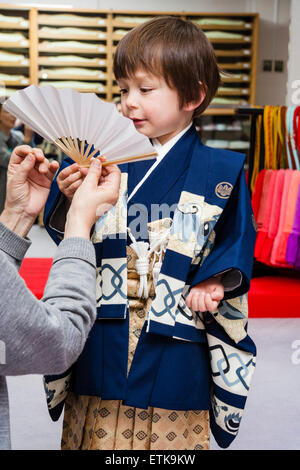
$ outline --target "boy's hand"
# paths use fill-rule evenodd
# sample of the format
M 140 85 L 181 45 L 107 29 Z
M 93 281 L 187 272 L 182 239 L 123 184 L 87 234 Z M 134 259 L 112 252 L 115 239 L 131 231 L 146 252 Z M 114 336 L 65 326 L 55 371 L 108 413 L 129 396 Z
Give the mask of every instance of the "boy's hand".
M 82 183 L 87 173 L 87 168 L 80 168 L 79 163 L 75 163 L 62 170 L 59 174 L 57 178 L 57 183 L 60 190 L 67 198 L 71 202 L 76 191 Z
M 217 308 L 220 302 L 224 296 L 224 287 L 221 282 L 220 278 L 214 277 L 202 282 L 191 288 L 190 292 L 186 298 L 186 305 L 190 308 L 195 311 L 205 312 L 208 311 L 213 313 Z

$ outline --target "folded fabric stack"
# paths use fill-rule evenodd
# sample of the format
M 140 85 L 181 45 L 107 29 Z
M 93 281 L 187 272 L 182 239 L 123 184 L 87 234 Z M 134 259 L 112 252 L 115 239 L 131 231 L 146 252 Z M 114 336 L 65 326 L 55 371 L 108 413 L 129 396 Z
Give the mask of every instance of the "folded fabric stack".
M 29 65 L 29 62 L 25 55 L 18 53 L 10 52 L 2 50 L 0 50 L 0 62 L 10 62 L 13 64 L 18 62 L 23 64 L 21 65 Z
M 65 35 L 74 35 L 81 36 L 85 39 L 89 39 L 90 38 L 94 40 L 95 36 L 100 39 L 104 39 L 106 38 L 106 34 L 104 32 L 95 30 L 89 30 L 85 28 L 71 27 L 59 27 L 61 28 L 44 26 L 44 27 L 40 28 L 39 30 L 39 34 L 52 35 L 60 37 L 62 37 Z
M 105 73 L 96 69 L 88 69 L 81 67 L 61 67 L 59 68 L 42 68 L 40 71 L 40 76 L 44 79 L 59 78 L 62 76 L 69 76 L 71 79 L 79 76 L 81 77 L 85 77 L 88 79 L 105 79 Z
M 57 88 L 71 88 L 80 91 L 88 90 L 89 92 L 100 93 L 104 93 L 105 91 L 105 87 L 101 83 L 74 81 L 45 81 L 41 80 L 40 82 L 40 86 L 44 86 L 49 85 L 53 86 Z
M 11 43 L 15 43 L 19 45 L 24 47 L 29 45 L 29 41 L 28 40 L 25 36 L 24 34 L 17 32 L 12 32 L 14 33 L 8 32 L 0 32 L 0 43 L 3 43 L 3 45 L 6 43 L 10 44 Z
M 85 15 L 63 14 L 39 14 L 38 19 L 40 24 L 60 24 L 62 23 L 67 24 L 68 22 L 72 22 L 72 24 L 77 23 L 83 24 L 87 26 L 94 26 L 96 23 L 100 25 L 106 25 L 106 20 L 101 17 L 89 17 Z
M 272 266 L 300 269 L 300 170 L 262 170 L 259 174 L 254 189 L 252 197 L 252 204 L 255 218 L 257 222 L 257 236 L 254 255 L 257 260 L 265 264 Z

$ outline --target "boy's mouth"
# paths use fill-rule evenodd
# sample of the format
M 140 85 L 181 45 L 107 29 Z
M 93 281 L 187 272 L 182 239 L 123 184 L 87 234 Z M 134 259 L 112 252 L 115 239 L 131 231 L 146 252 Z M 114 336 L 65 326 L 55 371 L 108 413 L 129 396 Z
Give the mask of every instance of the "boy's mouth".
M 140 119 L 132 118 L 132 120 L 135 126 L 136 125 L 140 125 L 144 123 L 145 121 L 145 119 Z

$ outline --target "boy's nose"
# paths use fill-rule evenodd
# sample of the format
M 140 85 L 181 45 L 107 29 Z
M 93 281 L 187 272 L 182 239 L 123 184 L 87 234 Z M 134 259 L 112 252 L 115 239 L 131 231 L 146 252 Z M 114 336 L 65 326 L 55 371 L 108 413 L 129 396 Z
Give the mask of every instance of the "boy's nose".
M 126 106 L 129 108 L 136 108 L 138 107 L 138 103 L 137 96 L 133 93 L 128 93 L 127 97 L 126 98 Z

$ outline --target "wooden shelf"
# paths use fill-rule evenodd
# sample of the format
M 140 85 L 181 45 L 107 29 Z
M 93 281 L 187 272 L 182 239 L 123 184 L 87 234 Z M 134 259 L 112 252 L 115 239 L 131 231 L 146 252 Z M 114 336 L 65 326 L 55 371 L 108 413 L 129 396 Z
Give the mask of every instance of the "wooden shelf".
M 24 20 L 25 25 L 20 24 L 22 23 L 16 22 L 10 22 L 0 21 L 0 31 L 3 30 L 28 30 L 29 28 L 28 20 Z
M 24 79 L 20 80 L 13 81 L 5 80 L 1 80 L 1 84 L 2 83 L 6 86 L 28 86 L 29 84 L 29 79 Z
M 84 93 L 90 93 L 103 94 L 105 95 L 107 91 L 107 87 L 103 85 L 104 86 L 86 88 L 76 87 L 70 87 L 73 89 L 79 92 Z M 44 80 L 42 86 L 46 85 L 45 81 Z M 52 81 L 49 81 L 49 85 L 52 85 L 51 82 Z M 56 87 L 59 89 L 64 88 L 62 87 Z
M 235 108 L 216 108 L 210 107 L 206 109 L 203 114 L 206 115 L 212 115 L 210 116 L 217 115 L 234 115 L 236 111 L 235 112 Z
M 249 49 L 235 50 L 221 50 L 215 49 L 216 58 L 217 57 L 250 57 L 251 53 L 251 50 Z
M 245 38 L 230 38 L 208 38 L 212 44 L 218 43 L 225 44 L 246 44 L 251 43 L 251 38 L 248 36 L 243 37 Z
M 243 25 L 230 25 L 212 24 L 214 23 L 208 24 L 199 24 L 195 21 L 192 21 L 203 30 L 208 30 L 229 31 L 227 30 L 234 31 L 248 31 L 252 29 L 252 24 L 250 23 L 246 23 Z
M 105 41 L 106 39 L 106 35 L 105 33 L 100 31 L 98 34 L 98 32 L 92 35 L 90 35 L 86 36 L 78 34 L 60 34 L 59 39 L 60 40 L 66 39 L 67 40 L 88 41 Z M 57 39 L 57 32 L 53 32 L 53 34 L 45 33 L 39 31 L 39 38 L 44 39 Z
M 29 47 L 29 41 L 27 40 L 23 40 L 25 41 L 15 42 L 0 42 L 0 48 L 9 48 L 20 49 L 20 48 L 24 49 L 28 49 Z
M 64 67 L 76 67 L 93 68 L 106 67 L 107 64 L 106 59 L 100 59 L 99 57 L 99 64 L 97 64 L 89 62 L 74 61 L 66 62 L 62 63 L 61 61 L 51 61 L 50 62 L 49 57 L 44 58 L 40 57 L 38 60 L 38 64 L 41 65 L 47 66 Z
M 41 25 L 47 25 L 52 26 L 50 25 L 59 26 L 70 26 L 91 27 L 101 27 L 106 26 L 107 22 L 105 18 L 101 18 L 101 22 L 100 24 L 98 20 L 91 21 L 93 20 L 88 20 L 83 16 L 82 15 L 82 19 L 74 20 L 67 20 L 59 19 L 55 18 L 55 15 L 48 15 L 49 17 L 48 19 L 42 20 L 39 14 L 38 19 L 38 24 Z
M 47 7 L 34 7 L 18 5 L 0 5 L 1 12 L 8 16 L 22 16 L 27 23 L 23 24 L 0 22 L 0 29 L 5 30 L 28 31 L 28 40 L 16 42 L 0 42 L 0 49 L 20 49 L 19 54 L 25 51 L 29 58 L 26 62 L 22 60 L 16 62 L 4 61 L 0 63 L 0 70 L 5 71 L 24 67 L 29 68 L 29 82 L 38 85 L 41 81 L 74 80 L 74 75 L 65 74 L 62 69 L 61 75 L 51 74 L 50 68 L 62 68 L 74 67 L 98 70 L 103 74 L 101 78 L 90 77 L 83 74 L 75 76 L 75 80 L 79 80 L 86 83 L 99 80 L 104 81 L 105 85 L 104 91 L 96 92 L 110 102 L 114 95 L 119 95 L 119 88 L 115 85 L 113 73 L 113 55 L 118 42 L 125 36 L 118 33 L 118 29 L 123 29 L 127 32 L 151 18 L 158 16 L 170 15 L 191 20 L 206 33 L 212 31 L 238 34 L 242 37 L 227 38 L 217 37 L 207 38 L 212 42 L 220 69 L 229 71 L 238 71 L 244 77 L 223 77 L 222 82 L 228 84 L 241 84 L 233 91 L 220 91 L 217 96 L 224 96 L 241 97 L 240 103 L 255 104 L 256 73 L 257 62 L 258 18 L 257 13 L 236 13 L 148 11 L 87 9 Z M 232 116 L 235 112 L 235 105 L 224 106 L 216 104 L 207 109 L 204 114 L 211 115 Z M 86 29 L 89 33 L 93 31 L 93 35 L 84 35 L 60 31 L 61 27 L 77 27 Z M 54 60 L 57 55 L 72 55 L 75 59 L 68 61 Z M 218 24 L 211 19 L 226 19 L 233 20 L 233 24 Z M 78 48 L 66 43 L 70 41 L 75 41 L 83 43 Z M 198 24 L 197 19 L 208 19 L 207 24 Z M 53 27 L 53 31 L 42 31 L 43 26 Z M 54 41 L 61 42 L 60 46 L 50 47 Z M 86 61 L 76 60 L 76 56 L 91 60 Z M 77 91 L 95 92 L 95 88 Z M 84 44 L 93 44 L 92 48 L 83 47 Z M 243 22 L 240 24 L 234 23 L 234 19 Z M 48 67 L 47 72 L 42 71 L 43 67 Z M 47 73 L 47 79 L 43 78 L 43 73 Z M 128 21 L 122 20 L 121 16 L 126 17 Z M 98 62 L 92 61 L 97 56 Z
M 222 90 L 217 92 L 217 96 L 228 96 L 226 95 L 235 96 L 240 96 L 249 95 L 250 91 L 249 89 L 241 89 L 237 88 L 236 90 Z
M 244 70 L 246 71 L 250 69 L 251 68 L 251 64 L 248 62 L 241 62 L 239 63 L 231 63 L 233 64 L 227 63 L 219 63 L 218 65 L 223 69 L 234 70 L 232 69 Z
M 250 76 L 244 75 L 241 77 L 222 77 L 222 82 L 227 83 L 245 83 L 250 81 Z
M 1 61 L 0 64 L 1 67 L 19 67 L 23 68 L 24 67 L 28 67 L 29 65 L 29 59 L 25 59 L 24 61 L 18 61 L 14 62 L 8 61 Z
M 104 48 L 95 46 L 92 50 L 92 48 L 86 49 L 87 48 L 61 47 L 49 47 L 41 45 L 39 45 L 38 48 L 39 52 L 66 52 L 72 54 L 80 53 L 93 54 L 105 54 L 106 52 L 105 46 Z
M 43 80 L 75 80 L 84 81 L 107 80 L 107 74 L 102 74 L 100 77 L 100 73 L 98 77 L 88 77 L 85 75 L 72 75 L 62 74 L 58 76 L 57 74 L 51 74 L 51 72 L 47 72 L 40 71 L 39 74 L 39 78 Z M 47 74 L 47 76 L 44 75 Z

